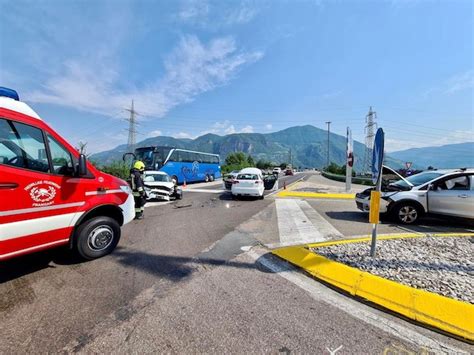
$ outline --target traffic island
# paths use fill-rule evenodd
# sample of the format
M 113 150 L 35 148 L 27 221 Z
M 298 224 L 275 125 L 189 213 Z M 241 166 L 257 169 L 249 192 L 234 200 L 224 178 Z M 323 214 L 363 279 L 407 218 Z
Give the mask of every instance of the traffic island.
M 377 243 L 377 255 L 374 260 L 369 256 L 370 238 L 363 238 L 288 247 L 274 250 L 274 254 L 301 268 L 318 279 L 354 296 L 365 300 L 418 322 L 438 329 L 469 341 L 474 342 L 474 265 L 472 259 L 474 252 L 474 232 L 464 234 L 411 234 L 384 236 L 379 237 Z

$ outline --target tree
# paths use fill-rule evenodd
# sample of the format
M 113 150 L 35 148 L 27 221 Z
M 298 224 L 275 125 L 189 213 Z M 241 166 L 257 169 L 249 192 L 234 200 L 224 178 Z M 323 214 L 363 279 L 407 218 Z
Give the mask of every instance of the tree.
M 247 161 L 250 167 L 251 166 L 255 166 L 255 162 L 251 155 L 249 155 L 247 159 Z
M 273 164 L 271 162 L 260 159 L 256 164 L 256 166 L 258 169 L 265 170 L 270 168 Z
M 278 166 L 283 170 L 287 168 L 286 167 L 288 166 L 288 163 L 282 163 Z

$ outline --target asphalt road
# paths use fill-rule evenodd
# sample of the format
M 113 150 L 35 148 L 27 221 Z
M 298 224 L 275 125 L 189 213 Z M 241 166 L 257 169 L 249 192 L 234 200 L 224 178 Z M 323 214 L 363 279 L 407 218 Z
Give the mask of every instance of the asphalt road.
M 2 264 L 0 270 L 0 353 L 79 351 L 86 352 L 179 352 L 217 352 L 324 353 L 342 346 L 341 353 L 380 353 L 394 350 L 421 352 L 425 345 L 441 342 L 462 350 L 468 349 L 466 345 L 415 326 L 349 299 L 293 270 L 257 246 L 278 239 L 278 228 L 273 197 L 269 196 L 263 200 L 245 199 L 233 201 L 228 193 L 215 193 L 221 186 L 189 185 L 183 200 L 145 209 L 146 220 L 135 221 L 124 227 L 122 240 L 113 255 L 90 262 L 81 262 L 61 249 L 14 259 Z M 281 178 L 289 183 L 306 175 Z M 326 202 L 319 201 L 314 208 L 326 207 Z M 190 192 L 194 187 L 210 192 Z

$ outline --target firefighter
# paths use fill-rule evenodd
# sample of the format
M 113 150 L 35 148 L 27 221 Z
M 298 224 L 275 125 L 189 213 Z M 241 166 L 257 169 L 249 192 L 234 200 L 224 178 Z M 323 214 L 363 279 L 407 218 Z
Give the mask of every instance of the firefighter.
M 133 166 L 134 167 L 130 170 L 131 178 L 131 185 L 135 202 L 135 219 L 139 219 L 139 220 L 144 218 L 144 206 L 146 201 L 145 194 L 143 178 L 144 168 L 145 170 L 145 164 L 141 161 L 136 161 Z

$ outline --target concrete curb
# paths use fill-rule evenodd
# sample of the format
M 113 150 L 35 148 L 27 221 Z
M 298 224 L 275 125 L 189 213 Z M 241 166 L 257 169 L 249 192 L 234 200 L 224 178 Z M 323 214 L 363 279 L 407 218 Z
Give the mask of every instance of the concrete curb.
M 359 239 L 325 242 L 306 245 L 280 248 L 272 251 L 272 253 L 289 262 L 303 269 L 308 273 L 319 279 L 355 296 L 360 297 L 413 320 L 439 329 L 470 341 L 474 341 L 474 306 L 466 302 L 459 301 L 430 292 L 403 285 L 395 282 L 328 259 L 309 250 L 311 248 L 337 244 L 369 241 L 371 238 L 359 238 Z M 378 239 L 417 238 L 426 236 L 426 234 L 404 234 L 386 236 Z M 465 233 L 459 234 L 449 233 L 429 234 L 436 237 L 451 237 L 458 236 L 473 237 L 474 233 Z
M 355 194 L 343 193 L 318 193 L 298 191 L 291 191 L 285 190 L 278 193 L 276 197 L 298 197 L 307 198 L 330 199 L 353 199 L 355 198 Z

